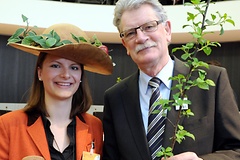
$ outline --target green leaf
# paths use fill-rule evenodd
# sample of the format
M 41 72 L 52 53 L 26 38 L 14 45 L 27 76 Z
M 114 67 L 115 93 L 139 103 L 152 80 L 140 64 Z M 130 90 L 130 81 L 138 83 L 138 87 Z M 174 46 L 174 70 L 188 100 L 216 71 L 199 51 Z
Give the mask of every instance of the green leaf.
M 225 34 L 224 33 L 224 30 L 222 26 L 221 25 L 220 34 L 221 35 Z
M 193 138 L 191 139 L 195 140 L 195 136 L 192 134 L 188 132 L 187 132 L 184 134 L 188 137 Z
M 10 37 L 18 37 L 26 30 L 24 28 L 20 28 L 16 30 L 16 32 Z
M 212 14 L 211 13 L 211 17 L 213 21 L 216 19 L 216 15 Z
M 194 116 L 194 113 L 190 110 L 192 109 L 186 109 L 188 110 L 184 110 L 183 109 L 182 114 L 187 117 Z
M 83 37 L 78 37 L 71 33 L 73 39 L 78 43 L 85 42 L 89 42 Z
M 56 41 L 56 43 L 60 42 L 60 37 L 54 30 L 53 35 L 53 37 Z
M 195 16 L 193 13 L 187 12 L 188 18 L 187 19 L 188 21 L 193 20 L 194 20 Z
M 183 54 L 182 53 L 181 57 L 183 60 L 187 60 L 188 59 L 190 55 L 187 53 Z
M 209 26 L 214 24 L 214 21 L 211 21 L 207 19 L 206 19 L 205 23 L 206 21 L 207 25 L 209 25 Z
M 203 81 L 204 78 L 205 76 L 199 72 L 200 73 L 198 78 L 196 79 L 197 83 L 204 83 L 204 79 Z M 203 75 L 204 77 L 202 77 Z
M 171 147 L 167 147 L 166 150 L 166 152 L 172 152 L 172 148 Z
M 162 147 L 161 146 L 161 150 L 160 151 L 156 153 L 156 157 L 164 157 L 166 159 L 169 157 L 173 156 L 172 150 L 173 151 L 171 147 L 167 147 L 166 149 Z
M 78 37 L 78 38 L 80 41 L 81 42 L 89 42 L 83 37 Z
M 63 39 L 62 44 L 72 44 L 72 42 L 68 40 L 64 40 Z
M 80 43 L 80 41 L 75 35 L 71 33 L 72 37 L 76 42 Z
M 202 89 L 205 90 L 209 90 L 209 85 L 206 83 L 198 83 L 197 86 Z
M 46 40 L 45 39 L 41 39 L 36 42 L 42 47 L 45 48 L 49 48 L 46 44 Z
M 207 78 L 206 83 L 210 86 L 215 86 L 215 84 L 212 80 L 208 79 Z
M 190 49 L 194 47 L 195 43 L 191 42 L 187 43 L 186 46 Z
M 54 29 L 53 31 L 52 29 L 48 35 L 49 37 L 46 38 L 54 38 Z
M 33 46 L 32 45 L 32 43 L 35 41 L 32 40 L 32 36 L 28 36 L 24 38 L 21 43 L 25 45 Z
M 235 26 L 235 22 L 231 19 L 226 19 L 226 22 L 228 22 L 232 24 L 234 26 Z
M 199 66 L 200 66 L 204 67 L 208 69 L 209 67 L 208 63 L 201 61 L 199 62 Z M 198 70 L 202 72 L 205 74 L 206 74 L 206 71 L 201 69 Z
M 55 45 L 55 47 L 58 47 L 64 45 L 62 42 L 57 42 Z
M 213 50 L 209 47 L 205 47 L 204 49 L 203 47 L 203 50 L 206 55 L 210 55 L 212 51 Z
M 160 110 L 156 110 L 158 109 L 154 110 L 153 110 L 151 114 L 159 114 L 160 112 Z
M 182 28 L 185 28 L 191 26 L 189 25 L 183 25 Z
M 33 31 L 29 31 L 28 34 L 30 36 L 36 36 L 36 33 Z
M 178 124 L 178 128 L 179 130 L 183 130 L 185 128 L 183 126 L 179 125 Z
M 196 34 L 198 33 L 193 33 L 193 37 L 197 39 L 202 37 L 200 36 L 202 35 Z
M 50 48 L 54 46 L 56 44 L 57 40 L 54 38 L 49 38 L 46 40 L 46 44 L 48 48 Z
M 28 20 L 28 18 L 22 14 L 22 18 L 23 22 L 29 21 Z
M 53 38 L 52 33 L 53 29 L 52 31 L 49 32 L 51 33 L 41 35 L 45 37 L 45 39 L 52 38 Z
M 8 45 L 10 43 L 15 43 L 23 41 L 22 40 L 22 39 L 18 37 L 16 38 L 12 38 L 10 39 L 9 37 L 8 41 Z
M 28 36 L 31 37 L 32 40 L 36 42 L 41 39 L 43 39 L 43 37 L 42 36 L 38 36 L 34 35 L 35 36 Z
M 93 35 L 92 39 L 93 37 L 93 43 L 92 44 L 97 47 L 101 46 L 102 44 L 102 42 L 98 39 L 96 35 Z

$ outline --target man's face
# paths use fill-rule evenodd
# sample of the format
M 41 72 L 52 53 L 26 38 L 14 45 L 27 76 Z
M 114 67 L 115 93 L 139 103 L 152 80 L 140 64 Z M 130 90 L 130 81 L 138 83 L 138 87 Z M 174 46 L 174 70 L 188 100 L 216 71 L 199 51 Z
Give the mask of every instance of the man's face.
M 122 42 L 127 50 L 127 54 L 130 55 L 133 60 L 138 66 L 140 69 L 147 66 L 151 65 L 155 65 L 165 61 L 167 56 L 169 55 L 168 50 L 168 45 L 171 40 L 171 28 L 170 23 L 168 20 L 167 22 L 158 24 L 156 31 L 149 32 L 145 32 L 139 29 L 136 30 L 136 34 L 132 38 L 132 35 L 130 39 L 126 37 L 122 37 Z M 120 26 L 121 31 L 124 31 L 141 26 L 144 24 L 152 21 L 156 21 L 161 20 L 157 17 L 155 12 L 150 5 L 145 4 L 139 8 L 134 10 L 126 11 L 123 13 Z

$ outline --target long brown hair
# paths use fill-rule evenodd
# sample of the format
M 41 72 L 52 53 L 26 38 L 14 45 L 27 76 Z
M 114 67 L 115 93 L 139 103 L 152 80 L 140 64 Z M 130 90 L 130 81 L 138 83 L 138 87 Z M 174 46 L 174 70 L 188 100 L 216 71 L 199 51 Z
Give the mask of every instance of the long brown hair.
M 48 115 L 47 111 L 46 110 L 45 99 L 43 82 L 38 80 L 38 67 L 42 68 L 42 65 L 47 55 L 47 53 L 40 53 L 38 57 L 37 64 L 36 63 L 35 73 L 28 100 L 26 107 L 24 109 L 26 113 L 42 113 L 46 115 Z M 73 118 L 75 115 L 87 112 L 92 104 L 92 99 L 89 86 L 87 80 L 86 76 L 84 72 L 84 67 L 81 63 L 80 65 L 82 70 L 81 82 L 76 92 L 74 93 L 72 101 L 72 107 L 70 115 L 70 118 Z

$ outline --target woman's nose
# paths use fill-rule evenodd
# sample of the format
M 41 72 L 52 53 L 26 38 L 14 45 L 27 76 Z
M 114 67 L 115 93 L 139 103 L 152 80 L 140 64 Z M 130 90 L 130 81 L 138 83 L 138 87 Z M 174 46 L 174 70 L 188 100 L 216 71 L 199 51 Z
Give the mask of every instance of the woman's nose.
M 60 74 L 61 78 L 65 78 L 66 79 L 70 78 L 70 75 L 68 70 L 67 69 L 63 69 L 61 75 Z

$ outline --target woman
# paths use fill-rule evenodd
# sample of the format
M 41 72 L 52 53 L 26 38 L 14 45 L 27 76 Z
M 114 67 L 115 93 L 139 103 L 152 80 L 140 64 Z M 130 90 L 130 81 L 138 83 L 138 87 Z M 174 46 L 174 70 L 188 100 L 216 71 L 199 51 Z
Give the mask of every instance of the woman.
M 94 154 L 100 156 L 102 151 L 103 137 L 102 125 L 101 120 L 85 112 L 90 108 L 92 101 L 88 85 L 85 76 L 84 69 L 90 71 L 106 75 L 112 73 L 112 62 L 108 55 L 101 49 L 88 43 L 76 43 L 64 45 L 57 47 L 44 49 L 37 46 L 32 46 L 16 43 L 10 43 L 11 46 L 16 48 L 39 56 L 36 66 L 34 79 L 29 98 L 26 107 L 21 110 L 10 112 L 0 117 L 0 160 L 19 160 L 29 156 L 40 156 L 47 160 L 80 160 L 83 156 Z M 42 33 L 46 34 L 53 30 L 60 36 L 61 40 L 65 40 L 74 41 L 72 35 L 81 36 L 88 40 L 87 36 L 82 30 L 75 26 L 68 24 L 60 24 L 51 26 Z

